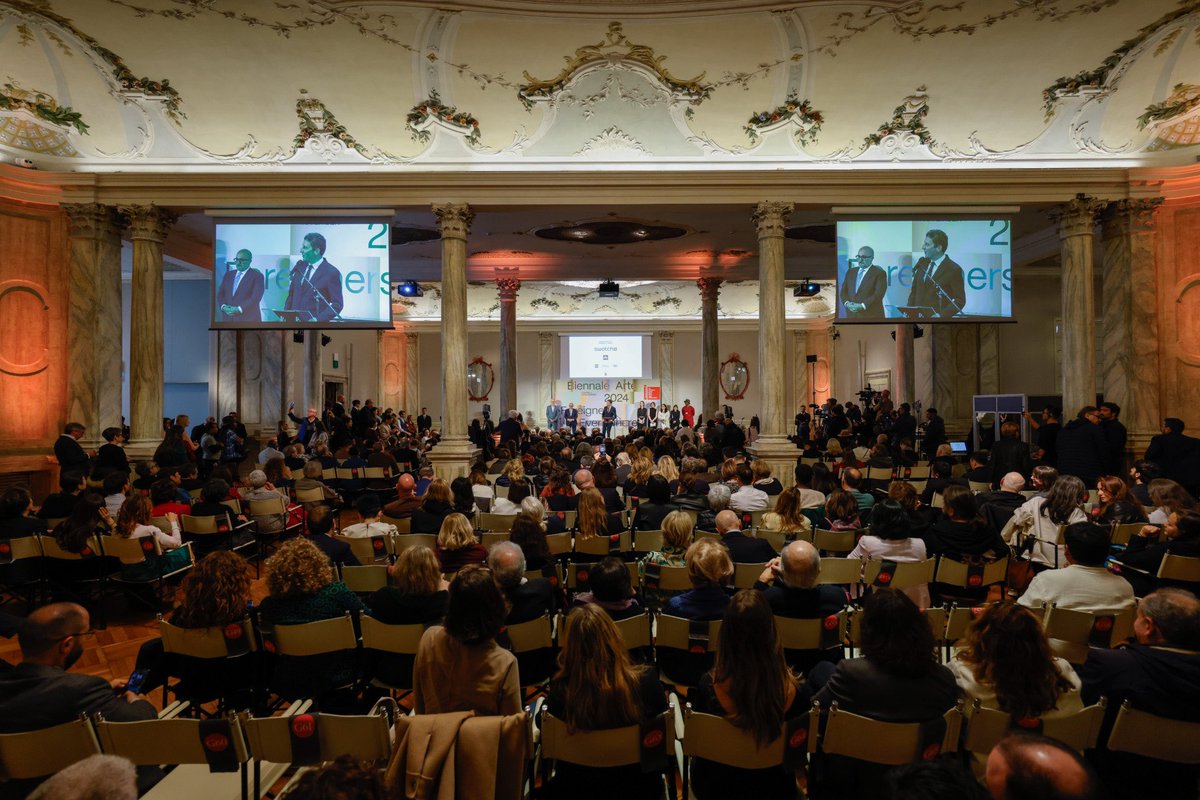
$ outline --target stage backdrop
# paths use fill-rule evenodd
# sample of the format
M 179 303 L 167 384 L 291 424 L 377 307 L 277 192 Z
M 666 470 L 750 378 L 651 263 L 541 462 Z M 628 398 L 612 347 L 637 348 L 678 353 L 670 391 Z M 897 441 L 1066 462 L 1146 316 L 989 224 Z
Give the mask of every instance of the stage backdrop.
M 564 409 L 572 402 L 580 409 L 580 424 L 589 428 L 601 426 L 601 412 L 606 400 L 611 400 L 617 411 L 616 429 L 630 428 L 630 420 L 636 421 L 636 413 L 639 402 L 644 401 L 648 408 L 652 401 L 661 408 L 663 401 L 661 397 L 661 387 L 656 379 L 638 379 L 594 378 L 559 380 L 555 382 L 555 395 L 561 402 Z M 659 425 L 664 428 L 667 424 L 667 414 L 660 411 Z M 668 408 L 673 404 L 683 405 L 681 400 L 665 399 Z M 539 413 L 544 413 L 544 409 L 538 409 Z

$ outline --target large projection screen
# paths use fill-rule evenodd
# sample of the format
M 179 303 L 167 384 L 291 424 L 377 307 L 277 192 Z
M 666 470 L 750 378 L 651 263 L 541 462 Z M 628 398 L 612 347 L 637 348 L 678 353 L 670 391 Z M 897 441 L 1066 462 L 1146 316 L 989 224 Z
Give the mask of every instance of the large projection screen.
M 650 354 L 650 337 L 639 334 L 595 334 L 577 335 L 573 334 L 560 336 L 560 371 L 562 379 L 579 378 L 648 378 L 651 367 Z
M 837 319 L 844 322 L 876 323 L 912 320 L 963 322 L 1011 321 L 1012 317 L 1011 220 L 1002 219 L 980 220 L 839 220 L 837 224 L 838 255 L 837 274 Z
M 256 329 L 271 328 L 299 329 L 392 328 L 389 265 L 389 224 L 381 220 L 217 219 L 215 236 L 214 293 L 212 328 Z

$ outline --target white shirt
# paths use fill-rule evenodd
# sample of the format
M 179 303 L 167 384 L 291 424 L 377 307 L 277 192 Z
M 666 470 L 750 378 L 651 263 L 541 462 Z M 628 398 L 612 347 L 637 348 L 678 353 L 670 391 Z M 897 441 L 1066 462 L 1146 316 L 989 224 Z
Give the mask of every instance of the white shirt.
M 1058 569 L 1048 570 L 1036 575 L 1024 594 L 1018 600 L 1018 604 L 1037 610 L 1050 603 L 1063 608 L 1094 613 L 1117 613 L 1134 607 L 1136 603 L 1131 585 L 1124 579 L 1107 571 L 1104 567 L 1092 567 L 1074 564 Z M 1059 639 L 1050 639 L 1053 652 L 1078 664 L 1087 659 L 1087 645 L 1077 647 Z
M 769 496 L 764 492 L 751 486 L 742 486 L 736 491 L 730 497 L 730 508 L 735 511 L 742 512 L 749 512 L 762 510 L 766 508 L 769 502 Z
M 1065 548 L 1057 545 L 1059 526 L 1041 513 L 1045 500 L 1043 496 L 1035 496 L 1016 509 L 1013 516 L 1005 526 L 1001 535 L 1008 544 L 1018 548 L 1023 544 L 1026 535 L 1032 534 L 1038 537 L 1031 552 L 1032 561 L 1052 567 L 1061 567 L 1066 565 Z M 1075 508 L 1072 512 L 1066 524 L 1071 524 L 1088 521 L 1087 515 L 1079 508 Z M 1057 562 L 1054 554 L 1058 549 Z
M 824 506 L 826 502 L 826 496 L 821 492 L 808 488 L 798 488 L 800 495 L 800 504 L 803 509 L 818 508 Z
M 136 525 L 129 538 L 133 539 L 153 536 L 163 550 L 177 549 L 183 545 L 178 521 L 173 521 L 170 535 L 156 526 L 150 525 Z
M 846 557 L 875 561 L 887 560 L 908 563 L 925 561 L 927 557 L 926 544 L 919 538 L 910 538 L 895 540 L 884 539 L 868 534 L 861 537 L 853 551 Z M 927 583 L 902 590 L 922 609 L 930 607 L 931 601 Z M 852 596 L 857 596 L 856 592 L 852 591 Z
M 361 522 L 343 528 L 341 535 L 346 537 L 357 538 L 368 538 L 379 536 L 398 535 L 398 531 L 394 525 L 378 521 L 373 522 Z

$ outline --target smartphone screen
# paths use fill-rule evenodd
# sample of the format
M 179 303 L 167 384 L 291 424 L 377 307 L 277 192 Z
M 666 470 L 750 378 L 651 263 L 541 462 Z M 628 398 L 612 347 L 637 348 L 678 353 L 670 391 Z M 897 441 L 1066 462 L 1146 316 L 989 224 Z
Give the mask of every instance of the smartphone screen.
M 135 670 L 129 677 L 125 690 L 136 694 L 140 694 L 144 683 L 148 675 L 148 670 Z

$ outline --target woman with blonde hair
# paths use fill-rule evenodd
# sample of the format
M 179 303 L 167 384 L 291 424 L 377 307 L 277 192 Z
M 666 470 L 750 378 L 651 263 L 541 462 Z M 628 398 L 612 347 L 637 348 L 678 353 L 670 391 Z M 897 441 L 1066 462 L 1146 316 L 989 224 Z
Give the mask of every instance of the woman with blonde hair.
M 718 620 L 724 613 L 730 598 L 727 588 L 734 574 L 734 566 L 726 547 L 713 538 L 703 538 L 689 546 L 685 555 L 685 562 L 693 588 L 671 598 L 664 607 L 664 614 L 696 620 Z
M 387 624 L 435 624 L 444 616 L 448 597 L 448 582 L 444 579 L 438 558 L 434 551 L 424 546 L 413 546 L 405 549 L 399 553 L 395 564 L 387 568 L 390 578 L 389 585 L 379 589 L 371 595 L 368 602 L 372 617 Z
M 570 732 L 603 730 L 639 725 L 667 710 L 667 701 L 655 667 L 634 666 L 617 629 L 608 614 L 599 606 L 588 604 L 572 609 L 565 622 L 564 642 L 558 657 L 559 670 L 550 683 L 546 707 L 549 712 L 564 722 Z M 650 799 L 662 796 L 662 779 L 658 773 L 642 771 L 638 764 L 619 767 L 590 767 L 560 762 L 547 788 L 551 798 L 619 796 Z
M 775 507 L 762 515 L 760 528 L 764 530 L 784 532 L 788 541 L 798 538 L 812 541 L 812 521 L 803 513 L 800 489 L 788 487 L 779 494 Z
M 776 496 L 782 493 L 784 487 L 780 481 L 772 475 L 772 469 L 769 463 L 764 459 L 759 458 L 754 460 L 751 464 L 753 479 L 753 487 L 762 491 L 769 496 Z
M 657 462 L 657 472 L 667 480 L 672 492 L 676 491 L 680 475 L 674 459 L 669 455 L 662 455 Z
M 496 479 L 496 485 L 501 486 L 509 486 L 515 483 L 521 483 L 526 481 L 526 477 L 523 463 L 520 458 L 513 458 L 506 463 L 500 477 Z
M 488 553 L 476 539 L 474 529 L 467 517 L 459 513 L 450 513 L 443 521 L 439 531 L 435 552 L 443 573 L 453 573 L 470 564 L 484 564 Z
M 654 465 L 651 459 L 640 456 L 633 461 L 631 470 L 624 486 L 625 497 L 644 497 L 648 495 L 647 483 L 653 473 Z
M 648 552 L 641 562 L 639 566 L 644 576 L 648 563 L 663 566 L 681 567 L 686 565 L 685 556 L 693 537 L 692 516 L 682 511 L 673 511 L 662 520 L 663 541 L 661 550 Z M 676 593 L 647 589 L 645 593 L 647 604 L 656 609 L 660 608 Z

